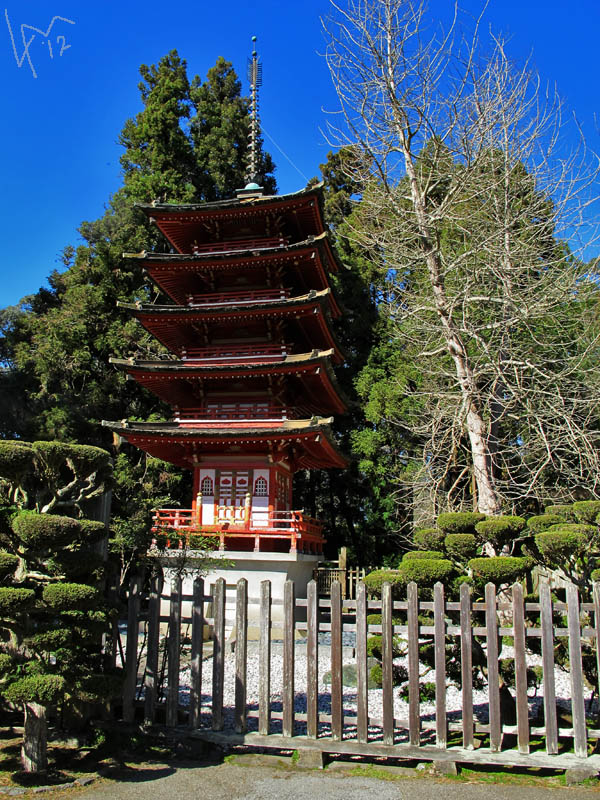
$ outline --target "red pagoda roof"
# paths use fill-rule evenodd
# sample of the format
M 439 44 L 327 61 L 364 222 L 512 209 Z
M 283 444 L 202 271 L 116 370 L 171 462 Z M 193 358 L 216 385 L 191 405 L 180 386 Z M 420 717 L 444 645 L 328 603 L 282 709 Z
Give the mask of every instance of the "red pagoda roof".
M 304 354 L 283 356 L 276 361 L 266 359 L 261 362 L 258 355 L 254 360 L 244 363 L 228 361 L 203 360 L 171 361 L 143 361 L 115 359 L 111 358 L 111 363 L 130 374 L 139 383 L 170 405 L 190 409 L 199 406 L 198 396 L 205 397 L 210 392 L 218 392 L 221 397 L 228 397 L 234 401 L 237 396 L 254 398 L 266 394 L 266 387 L 271 385 L 273 395 L 287 399 L 280 401 L 291 408 L 300 407 L 310 412 L 345 413 L 346 407 L 330 363 L 333 350 Z
M 211 429 L 186 427 L 173 423 L 101 422 L 127 441 L 153 456 L 185 468 L 192 468 L 200 457 L 212 456 L 218 459 L 242 453 L 246 456 L 263 456 L 267 453 L 277 460 L 287 459 L 294 469 L 344 468 L 348 463 L 335 444 L 330 429 L 333 418 L 313 418 L 309 420 L 288 420 L 265 428 L 251 422 L 245 427 Z
M 301 288 L 321 290 L 329 287 L 327 272 L 338 273 L 340 266 L 327 234 L 323 232 L 319 235 L 293 245 L 266 248 L 262 247 L 190 254 L 171 254 L 155 253 L 123 254 L 123 258 L 141 260 L 145 271 L 152 281 L 178 304 L 183 305 L 190 303 L 190 297 L 199 292 L 205 292 L 216 283 L 231 281 L 231 275 L 243 275 L 245 283 L 266 286 L 265 276 L 269 274 L 282 281 L 290 280 Z M 332 295 L 332 314 L 337 317 L 340 313 L 338 305 Z
M 243 197 L 209 203 L 191 204 L 173 204 L 163 203 L 143 204 L 137 205 L 157 226 L 179 253 L 191 253 L 195 243 L 199 245 L 221 241 L 284 236 L 291 242 L 305 240 L 308 236 L 321 234 L 325 228 L 323 217 L 323 199 L 320 185 L 285 195 Z
M 207 303 L 195 306 L 151 305 L 119 303 L 120 307 L 129 309 L 142 325 L 173 353 L 180 353 L 197 345 L 205 337 L 207 342 L 220 336 L 219 331 L 229 334 L 229 338 L 251 339 L 265 337 L 268 332 L 268 325 L 291 322 L 299 326 L 305 349 L 334 349 L 334 360 L 340 363 L 344 361 L 344 356 L 328 324 L 327 316 L 331 302 L 331 289 L 312 291 L 302 296 L 270 302 L 242 302 L 235 304 Z M 236 325 L 240 336 L 235 335 Z

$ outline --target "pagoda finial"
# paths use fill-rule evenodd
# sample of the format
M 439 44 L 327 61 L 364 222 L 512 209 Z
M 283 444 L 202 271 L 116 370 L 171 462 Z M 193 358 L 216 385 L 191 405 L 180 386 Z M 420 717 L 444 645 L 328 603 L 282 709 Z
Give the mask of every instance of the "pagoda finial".
M 251 58 L 248 59 L 248 67 L 247 74 L 250 85 L 250 90 L 251 102 L 250 107 L 251 117 L 249 141 L 249 159 L 247 171 L 247 188 L 254 183 L 258 189 L 258 158 L 260 126 L 258 104 L 258 89 L 262 84 L 262 65 L 259 60 L 256 48 L 257 36 L 252 36 L 253 49 Z

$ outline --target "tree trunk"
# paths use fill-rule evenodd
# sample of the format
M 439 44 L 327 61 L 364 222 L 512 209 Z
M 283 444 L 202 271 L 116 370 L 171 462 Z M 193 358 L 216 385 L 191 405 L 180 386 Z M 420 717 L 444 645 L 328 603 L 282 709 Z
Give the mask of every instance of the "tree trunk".
M 24 736 L 21 752 L 21 761 L 25 772 L 45 772 L 47 768 L 47 735 L 46 706 L 33 702 L 25 703 Z

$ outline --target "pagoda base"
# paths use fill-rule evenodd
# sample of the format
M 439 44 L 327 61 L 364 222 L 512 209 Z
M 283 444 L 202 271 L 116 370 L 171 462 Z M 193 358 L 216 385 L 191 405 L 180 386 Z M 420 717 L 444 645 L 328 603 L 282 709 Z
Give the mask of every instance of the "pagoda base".
M 241 577 L 248 581 L 248 624 L 257 627 L 260 623 L 260 583 L 266 580 L 271 581 L 272 615 L 273 622 L 282 623 L 284 586 L 286 580 L 294 581 L 296 598 L 306 598 L 308 582 L 313 579 L 313 572 L 322 556 L 316 554 L 234 551 L 216 552 L 210 555 L 214 559 L 222 558 L 225 562 L 222 567 L 216 566 L 204 575 L 205 595 L 213 594 L 215 582 L 221 577 L 226 581 L 226 629 L 231 630 L 235 624 L 236 586 Z M 181 550 L 163 552 L 158 558 L 164 573 L 163 598 L 168 594 L 172 579 L 181 568 Z M 196 571 L 202 569 L 203 559 L 194 557 L 194 551 L 187 551 L 185 555 L 185 566 L 182 589 L 182 594 L 191 598 Z M 183 600 L 182 614 L 184 618 L 191 616 L 191 600 Z M 163 599 L 160 616 L 169 616 L 169 600 Z M 206 603 L 204 615 L 210 619 L 213 615 L 212 604 Z

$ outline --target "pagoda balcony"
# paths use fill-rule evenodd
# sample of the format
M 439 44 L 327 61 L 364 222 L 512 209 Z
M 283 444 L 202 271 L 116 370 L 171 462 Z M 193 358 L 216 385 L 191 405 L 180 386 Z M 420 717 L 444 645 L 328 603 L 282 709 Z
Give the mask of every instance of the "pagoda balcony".
M 264 423 L 283 422 L 289 419 L 302 419 L 311 418 L 314 413 L 308 407 L 302 406 L 289 407 L 260 402 L 254 403 L 219 403 L 197 408 L 175 409 L 174 421 L 184 425 L 200 424 L 205 425 L 216 424 L 220 427 L 230 423 Z
M 259 290 L 233 290 L 219 293 L 201 294 L 189 294 L 187 298 L 188 305 L 193 307 L 206 305 L 217 306 L 261 304 L 271 302 L 275 302 L 286 300 L 290 297 L 290 291 L 286 289 L 261 289 Z
M 241 523 L 225 521 L 212 525 L 201 525 L 196 511 L 183 509 L 160 509 L 155 511 L 153 519 L 152 534 L 162 534 L 163 540 L 153 539 L 151 547 L 156 548 L 160 545 L 169 550 L 194 550 L 194 536 L 208 537 L 218 541 L 218 551 L 243 551 L 322 554 L 324 541 L 322 533 L 322 524 L 317 520 L 307 516 L 301 511 L 269 511 L 267 520 L 255 525 L 251 519 Z
M 195 242 L 192 246 L 192 255 L 206 255 L 232 253 L 254 250 L 263 250 L 285 248 L 288 244 L 288 239 L 281 236 L 274 237 L 262 237 L 251 239 L 240 239 L 227 241 L 213 242 L 198 245 Z
M 181 348 L 181 358 L 191 366 L 201 363 L 228 364 L 278 362 L 283 361 L 289 353 L 289 346 L 285 344 L 256 343 L 252 344 L 239 344 Z

